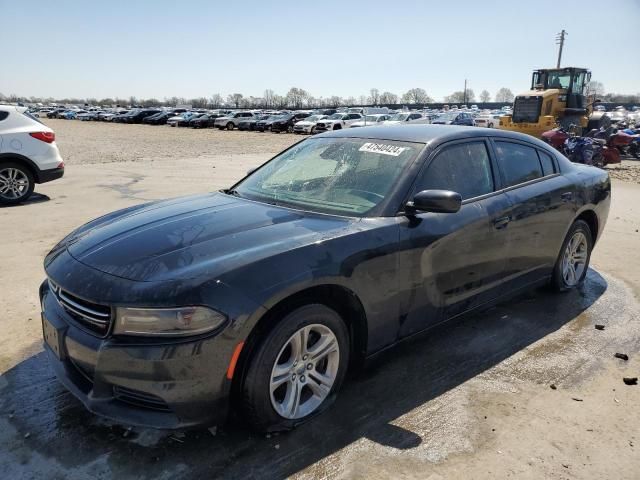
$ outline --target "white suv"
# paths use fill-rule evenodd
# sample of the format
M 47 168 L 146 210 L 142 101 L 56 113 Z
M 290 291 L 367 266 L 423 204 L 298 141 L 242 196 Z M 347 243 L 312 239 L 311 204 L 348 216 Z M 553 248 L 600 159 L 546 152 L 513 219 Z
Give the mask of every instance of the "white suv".
M 33 192 L 35 184 L 48 182 L 62 177 L 64 173 L 64 163 L 55 142 L 55 134 L 52 129 L 43 124 L 29 113 L 25 107 L 19 107 L 4 105 L 0 105 L 0 204 L 17 204 L 29 198 Z

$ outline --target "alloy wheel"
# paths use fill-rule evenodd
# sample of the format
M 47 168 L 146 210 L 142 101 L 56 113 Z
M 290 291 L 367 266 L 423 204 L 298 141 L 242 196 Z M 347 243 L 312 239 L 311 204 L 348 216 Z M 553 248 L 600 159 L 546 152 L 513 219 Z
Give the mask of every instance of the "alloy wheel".
M 565 283 L 568 287 L 572 287 L 579 283 L 585 270 L 588 254 L 588 243 L 585 235 L 580 231 L 576 231 L 566 246 L 562 263 L 562 276 Z
M 307 416 L 316 410 L 324 401 L 331 391 L 339 370 L 340 354 L 337 337 L 331 329 L 324 325 L 318 324 L 311 324 L 301 328 L 289 338 L 278 354 L 271 373 L 270 386 L 271 403 L 276 412 L 282 417 L 288 419 L 299 419 Z
M 10 200 L 17 200 L 26 195 L 29 190 L 29 179 L 24 172 L 19 169 L 10 167 L 0 170 L 0 197 Z

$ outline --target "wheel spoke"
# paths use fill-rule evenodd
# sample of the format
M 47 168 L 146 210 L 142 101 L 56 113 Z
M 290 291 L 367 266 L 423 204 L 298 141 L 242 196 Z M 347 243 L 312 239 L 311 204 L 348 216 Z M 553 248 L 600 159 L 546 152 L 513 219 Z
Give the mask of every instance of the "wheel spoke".
M 297 412 L 300 403 L 301 387 L 299 381 L 291 381 L 288 386 L 286 395 L 282 404 L 282 408 L 284 413 L 290 418 L 294 418 Z
M 308 385 L 314 395 L 322 399 L 326 397 L 329 393 L 333 382 L 333 378 L 322 374 L 316 371 L 315 371 L 308 374 Z
M 276 365 L 272 373 L 271 384 L 270 384 L 272 392 L 276 390 L 278 387 L 291 378 L 291 363 L 287 362 L 289 363 L 281 365 Z
M 323 334 L 320 338 L 312 347 L 309 351 L 312 360 L 317 362 L 323 358 L 330 353 L 337 349 L 337 342 L 334 336 L 332 335 Z

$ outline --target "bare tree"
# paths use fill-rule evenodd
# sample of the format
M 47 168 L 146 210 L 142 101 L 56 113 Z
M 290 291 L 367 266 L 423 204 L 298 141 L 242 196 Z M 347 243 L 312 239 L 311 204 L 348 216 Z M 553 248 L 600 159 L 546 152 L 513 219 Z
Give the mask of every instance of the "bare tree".
M 490 102 L 491 98 L 491 96 L 489 92 L 485 89 L 480 94 L 480 101 L 484 103 Z
M 297 109 L 302 108 L 305 104 L 309 97 L 309 94 L 303 89 L 295 87 L 292 87 L 289 91 L 286 96 L 288 105 L 293 107 Z
M 501 87 L 497 92 L 495 96 L 495 101 L 498 102 L 512 102 L 514 98 L 514 95 L 511 90 L 505 87 Z
M 371 89 L 370 90 L 369 103 L 374 106 L 379 104 L 380 100 L 380 94 L 378 89 L 377 88 L 373 88 Z
M 590 95 L 594 95 L 598 98 L 602 97 L 605 93 L 604 85 L 601 82 L 597 81 L 590 81 L 587 87 L 587 94 Z
M 343 104 L 343 100 L 341 97 L 337 96 L 331 96 L 327 101 L 327 105 L 333 107 L 337 108 L 339 106 Z
M 223 98 L 222 97 L 219 93 L 216 93 L 211 96 L 210 103 L 211 107 L 215 109 L 220 108 L 223 102 Z
M 396 94 L 386 91 L 380 96 L 379 102 L 380 100 L 380 104 L 386 105 L 393 104 L 397 104 L 398 102 L 398 97 Z
M 227 96 L 227 103 L 235 106 L 235 108 L 239 108 L 242 98 L 243 100 L 243 95 L 239 93 L 235 93 Z
M 402 95 L 402 102 L 410 104 L 423 104 L 433 102 L 433 99 L 428 95 L 424 89 L 420 88 L 413 88 L 408 91 Z

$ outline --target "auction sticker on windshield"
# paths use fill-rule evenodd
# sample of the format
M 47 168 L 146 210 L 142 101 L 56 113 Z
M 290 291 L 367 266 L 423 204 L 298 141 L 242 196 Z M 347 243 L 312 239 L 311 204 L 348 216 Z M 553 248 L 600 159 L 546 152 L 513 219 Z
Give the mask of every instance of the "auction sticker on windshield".
M 374 143 L 369 142 L 363 144 L 359 149 L 359 151 L 388 155 L 393 156 L 397 156 L 401 155 L 403 151 L 407 150 L 407 147 L 399 147 L 394 145 Z

